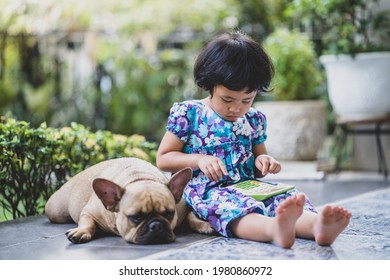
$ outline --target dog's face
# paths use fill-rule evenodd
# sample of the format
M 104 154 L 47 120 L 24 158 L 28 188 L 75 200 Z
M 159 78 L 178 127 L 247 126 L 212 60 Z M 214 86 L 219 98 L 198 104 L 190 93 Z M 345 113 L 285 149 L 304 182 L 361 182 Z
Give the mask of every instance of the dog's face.
M 109 180 L 103 179 L 94 179 L 93 186 L 95 192 L 102 202 L 105 208 L 116 213 L 116 226 L 120 234 L 126 241 L 138 244 L 168 243 L 175 241 L 175 235 L 173 231 L 176 225 L 177 221 L 176 203 L 180 200 L 184 189 L 192 176 L 192 171 L 189 167 L 174 174 L 167 185 L 148 180 L 140 180 L 130 184 L 122 188 Z
M 168 243 L 174 241 L 175 237 L 173 230 L 176 225 L 177 218 L 175 200 L 172 194 L 166 185 L 159 184 L 154 182 L 137 182 L 126 187 L 126 190 L 119 204 L 119 210 L 116 217 L 117 228 L 122 237 L 127 241 L 139 244 L 164 243 Z

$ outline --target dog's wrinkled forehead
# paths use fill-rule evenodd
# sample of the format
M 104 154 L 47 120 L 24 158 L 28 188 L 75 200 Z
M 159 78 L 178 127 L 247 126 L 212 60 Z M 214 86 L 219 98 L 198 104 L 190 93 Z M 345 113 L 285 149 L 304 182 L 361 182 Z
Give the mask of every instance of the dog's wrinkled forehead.
M 135 209 L 144 213 L 164 213 L 167 211 L 175 211 L 175 202 L 174 198 L 172 194 L 166 185 L 150 181 L 151 182 L 145 181 L 147 182 L 138 182 L 130 184 L 126 186 L 126 190 L 123 198 L 125 198 L 121 200 L 121 205 L 128 202 L 127 196 L 131 197 L 132 205 L 123 205 L 125 207 L 130 211 L 130 209 Z

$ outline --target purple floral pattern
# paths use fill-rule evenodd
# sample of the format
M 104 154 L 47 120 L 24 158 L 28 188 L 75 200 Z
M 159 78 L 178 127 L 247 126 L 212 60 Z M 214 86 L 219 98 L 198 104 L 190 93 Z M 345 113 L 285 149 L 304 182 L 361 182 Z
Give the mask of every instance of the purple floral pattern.
M 260 112 L 252 108 L 245 115 L 233 122 L 226 121 L 201 101 L 194 100 L 173 104 L 168 120 L 167 129 L 184 142 L 184 153 L 191 154 L 205 154 L 219 157 L 225 164 L 229 175 L 224 177 L 220 182 L 211 181 L 199 170 L 195 170 L 192 178 L 185 190 L 183 196 L 199 217 L 210 222 L 214 229 L 223 236 L 233 237 L 233 235 L 229 229 L 230 222 L 249 213 L 254 212 L 269 216 L 275 216 L 275 209 L 288 196 L 294 195 L 299 191 L 295 190 L 270 198 L 264 201 L 259 201 L 235 191 L 224 187 L 235 182 L 254 178 L 254 158 L 251 147 L 262 143 L 267 139 L 266 130 L 266 117 Z M 307 198 L 305 205 L 305 209 L 316 212 Z

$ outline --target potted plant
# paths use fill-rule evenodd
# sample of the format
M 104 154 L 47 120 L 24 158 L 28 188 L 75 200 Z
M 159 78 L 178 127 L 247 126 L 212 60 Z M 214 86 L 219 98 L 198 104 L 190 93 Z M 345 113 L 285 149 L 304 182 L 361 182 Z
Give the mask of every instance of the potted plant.
M 328 96 L 336 117 L 340 121 L 360 121 L 366 119 L 376 119 L 384 117 L 390 114 L 390 95 L 388 91 L 390 87 L 389 73 L 390 69 L 390 0 L 294 0 L 287 11 L 293 18 L 295 23 L 304 28 L 316 44 L 318 54 L 327 74 Z M 353 164 L 354 169 L 375 170 L 376 152 L 372 137 L 354 137 Z M 389 154 L 388 143 L 384 149 Z
M 382 116 L 390 113 L 390 95 L 388 91 L 390 84 L 388 77 L 390 69 L 390 1 L 387 1 L 387 9 L 385 1 L 371 0 L 364 1 L 360 0 L 295 0 L 289 8 L 289 12 L 308 32 L 316 44 L 320 59 L 326 69 L 329 99 L 336 115 L 341 118 L 354 118 Z
M 255 106 L 267 116 L 268 125 L 267 130 L 269 140 L 266 145 L 269 153 L 279 159 L 292 160 L 315 160 L 318 152 L 322 145 L 325 133 L 326 103 L 322 100 L 318 100 L 320 96 L 318 89 L 322 78 L 313 44 L 307 35 L 296 31 L 290 31 L 279 27 L 265 39 L 264 46 L 273 61 L 275 68 L 275 75 L 272 86 L 273 92 L 262 99 L 269 99 L 263 102 L 256 102 Z

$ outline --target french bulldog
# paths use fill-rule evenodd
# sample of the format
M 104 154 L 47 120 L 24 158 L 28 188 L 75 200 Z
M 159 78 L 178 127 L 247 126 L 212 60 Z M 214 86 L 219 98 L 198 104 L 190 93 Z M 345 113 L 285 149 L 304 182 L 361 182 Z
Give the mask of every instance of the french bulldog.
M 174 230 L 183 224 L 187 224 L 191 229 L 201 233 L 210 234 L 214 232 L 209 223 L 201 220 L 196 217 L 182 198 L 184 188 L 192 177 L 192 168 L 184 168 L 168 179 L 158 168 L 146 161 L 132 157 L 107 160 L 92 166 L 74 176 L 54 193 L 47 202 L 45 208 L 45 213 L 50 221 L 54 223 L 68 223 L 73 222 L 77 223 L 77 228 L 71 229 L 65 234 L 72 243 L 84 243 L 91 240 L 97 229 L 120 236 L 128 242 L 139 244 L 169 243 L 175 240 Z

